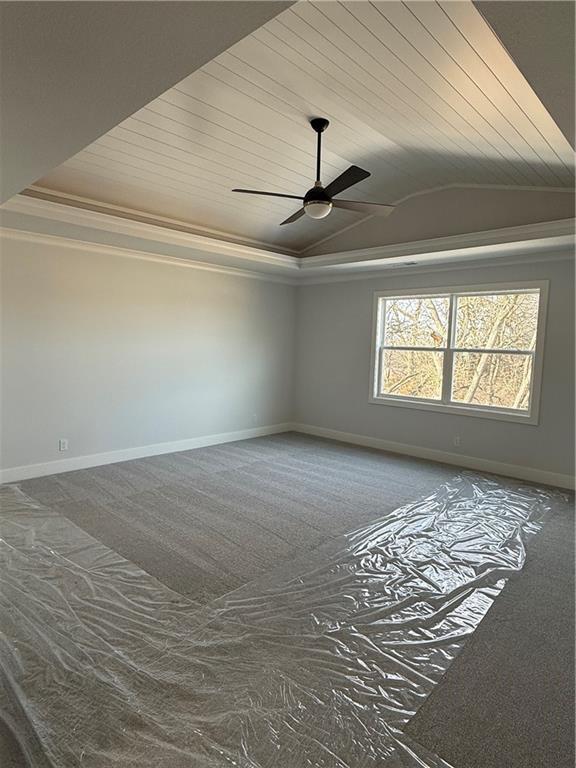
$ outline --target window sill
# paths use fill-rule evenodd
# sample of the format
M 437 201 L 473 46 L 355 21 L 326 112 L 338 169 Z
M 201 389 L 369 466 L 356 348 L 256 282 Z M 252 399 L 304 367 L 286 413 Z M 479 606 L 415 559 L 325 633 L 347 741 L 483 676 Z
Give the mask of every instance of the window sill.
M 526 413 L 487 408 L 479 406 L 470 406 L 444 403 L 425 400 L 419 400 L 389 396 L 373 396 L 368 400 L 373 404 L 423 410 L 462 416 L 469 416 L 486 419 L 513 422 L 528 425 L 538 425 L 538 413 Z

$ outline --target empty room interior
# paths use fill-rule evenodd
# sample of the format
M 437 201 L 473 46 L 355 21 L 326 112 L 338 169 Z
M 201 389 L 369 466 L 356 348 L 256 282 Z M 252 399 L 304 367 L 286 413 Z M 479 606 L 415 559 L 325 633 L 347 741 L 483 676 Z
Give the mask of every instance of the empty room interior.
M 574 489 L 575 370 L 574 0 L 269 0 L 45 2 L 0 2 L 0 767 L 9 768 L 568 768 L 574 767 Z

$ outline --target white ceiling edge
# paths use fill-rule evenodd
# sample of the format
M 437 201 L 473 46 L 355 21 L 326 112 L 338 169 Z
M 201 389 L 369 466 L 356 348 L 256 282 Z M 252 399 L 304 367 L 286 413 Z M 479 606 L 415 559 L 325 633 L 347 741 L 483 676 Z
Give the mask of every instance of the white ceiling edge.
M 107 213 L 121 220 L 133 221 L 139 224 L 144 223 L 157 225 L 169 231 L 184 232 L 188 234 L 225 242 L 234 245 L 245 246 L 289 256 L 301 256 L 300 252 L 292 249 L 282 248 L 276 248 L 269 243 L 263 241 L 234 234 L 224 231 L 189 223 L 185 221 L 156 214 L 148 213 L 139 210 L 76 195 L 35 185 L 31 185 L 20 193 L 21 197 L 31 198 L 66 205 L 74 209 L 85 210 L 98 213 Z M 564 187 L 560 191 L 567 192 Z M 558 191 L 553 187 L 551 191 Z
M 294 285 L 297 281 L 288 277 L 240 268 L 229 267 L 211 263 L 160 255 L 116 246 L 53 235 L 8 228 L 0 226 L 0 241 L 4 240 L 33 243 L 59 247 L 106 255 L 116 256 L 184 268 L 188 268 L 233 276 Z
M 17 195 L 0 207 L 0 212 L 22 214 L 26 217 L 43 219 L 86 228 L 83 238 L 90 239 L 90 231 L 94 229 L 141 240 L 183 248 L 182 259 L 233 267 L 245 267 L 267 272 L 293 273 L 299 270 L 299 259 L 285 254 L 190 233 L 158 225 L 131 220 L 114 215 L 85 209 L 32 197 Z M 39 231 L 31 221 L 32 231 Z M 143 252 L 143 246 L 134 248 Z
M 373 262 L 346 270 L 330 267 L 325 270 L 309 273 L 303 272 L 299 274 L 296 282 L 300 285 L 308 285 L 376 279 L 386 273 L 422 274 L 494 266 L 524 265 L 528 263 L 549 263 L 555 261 L 575 260 L 575 242 L 573 237 L 561 239 L 543 238 L 539 240 L 519 242 L 510 244 L 495 245 L 488 250 L 483 246 L 476 249 L 455 249 L 444 253 L 424 254 L 418 255 L 418 261 L 408 260 L 404 257 L 388 259 L 386 265 L 375 266 Z
M 556 248 L 569 246 L 573 243 L 576 223 L 575 218 L 550 221 L 449 236 L 349 251 L 336 252 L 309 257 L 302 260 L 302 270 L 308 273 L 318 273 L 329 267 L 333 271 L 368 269 L 396 265 L 417 259 L 418 263 L 435 259 L 447 260 L 456 257 L 479 258 L 490 253 L 500 252 L 504 255 L 509 255 L 515 251 L 533 250 L 540 247 L 543 240 L 547 241 L 549 246 Z
M 148 223 L 127 220 L 114 215 L 78 208 L 36 198 L 18 195 L 0 207 L 0 213 L 16 214 L 19 218 L 16 224 L 9 222 L 0 230 L 6 238 L 50 242 L 73 246 L 175 265 L 207 269 L 293 283 L 315 283 L 327 281 L 366 278 L 386 270 L 399 268 L 419 270 L 441 266 L 448 267 L 483 261 L 512 263 L 517 260 L 569 257 L 574 254 L 575 219 L 566 219 L 359 250 L 328 254 L 300 259 L 284 254 L 180 231 Z M 118 237 L 118 244 L 98 242 L 98 232 Z M 57 233 L 45 231 L 49 222 L 65 226 Z M 67 230 L 66 225 L 80 228 Z M 163 245 L 168 252 L 162 254 Z

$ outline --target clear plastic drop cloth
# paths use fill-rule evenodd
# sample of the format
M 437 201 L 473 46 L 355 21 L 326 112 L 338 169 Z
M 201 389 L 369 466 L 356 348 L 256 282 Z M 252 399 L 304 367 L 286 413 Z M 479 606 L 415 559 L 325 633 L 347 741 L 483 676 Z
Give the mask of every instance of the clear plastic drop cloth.
M 436 492 L 287 563 L 272 573 L 202 607 L 175 593 L 53 511 L 34 503 L 13 486 L 0 487 L 0 712 L 17 737 L 32 766 L 107 768 L 135 766 L 142 768 L 365 768 L 446 768 L 447 763 L 411 741 L 402 731 L 489 609 L 510 573 L 523 567 L 526 535 L 533 533 L 560 494 L 465 474 L 440 487 Z

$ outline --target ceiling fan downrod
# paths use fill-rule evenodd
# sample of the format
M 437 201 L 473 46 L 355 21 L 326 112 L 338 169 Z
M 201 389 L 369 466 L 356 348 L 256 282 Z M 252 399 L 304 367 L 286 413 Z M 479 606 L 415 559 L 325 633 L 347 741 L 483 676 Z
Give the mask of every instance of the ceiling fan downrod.
M 338 208 L 373 215 L 388 216 L 394 209 L 394 205 L 353 200 L 344 200 L 335 196 L 365 179 L 369 177 L 370 173 L 355 165 L 349 167 L 325 187 L 321 183 L 321 164 L 322 134 L 329 125 L 329 121 L 321 116 L 309 120 L 310 125 L 317 135 L 316 170 L 316 178 L 313 187 L 306 192 L 304 196 L 275 192 L 236 188 L 231 191 L 240 193 L 297 200 L 302 201 L 302 207 L 280 224 L 284 225 L 294 223 L 305 215 L 314 219 L 325 218 L 334 208 Z
M 310 120 L 310 125 L 317 134 L 317 147 L 316 170 L 316 184 L 321 186 L 321 150 L 322 134 L 329 125 L 329 121 L 325 118 L 318 117 L 320 118 L 314 118 Z

